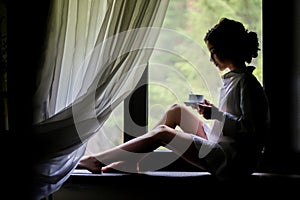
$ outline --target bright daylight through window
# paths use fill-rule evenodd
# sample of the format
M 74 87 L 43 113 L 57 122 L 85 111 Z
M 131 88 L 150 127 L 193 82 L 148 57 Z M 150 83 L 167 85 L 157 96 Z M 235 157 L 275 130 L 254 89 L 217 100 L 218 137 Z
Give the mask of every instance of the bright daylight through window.
M 262 81 L 262 0 L 218 0 L 214 1 L 200 0 L 170 0 L 161 35 L 158 41 L 159 45 L 166 49 L 155 49 L 149 62 L 148 103 L 148 128 L 151 129 L 162 116 L 165 110 L 171 105 L 175 103 L 183 104 L 190 92 L 203 94 L 214 103 L 218 103 L 218 95 L 214 94 L 216 88 L 221 86 L 217 84 L 215 73 L 220 73 L 210 61 L 210 56 L 203 40 L 206 33 L 211 26 L 222 17 L 231 18 L 240 21 L 250 30 L 255 30 L 258 34 L 261 50 L 257 58 L 252 60 L 251 65 L 256 67 L 254 74 L 261 83 Z M 110 148 L 123 142 L 124 129 L 123 104 L 120 104 L 113 112 L 110 117 L 100 131 L 91 138 L 87 147 L 87 154 L 98 152 Z M 215 85 L 210 85 L 211 81 Z

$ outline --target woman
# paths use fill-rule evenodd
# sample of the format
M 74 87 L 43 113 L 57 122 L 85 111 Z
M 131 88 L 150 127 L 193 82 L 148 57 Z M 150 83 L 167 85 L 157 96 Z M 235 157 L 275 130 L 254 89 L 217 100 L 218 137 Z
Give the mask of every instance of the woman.
M 126 171 L 129 169 L 138 173 L 138 164 L 145 155 L 144 153 L 151 152 L 160 146 L 164 146 L 181 156 L 185 160 L 201 169 L 209 172 L 219 178 L 224 178 L 251 174 L 256 170 L 264 147 L 265 139 L 268 127 L 269 117 L 268 102 L 265 94 L 263 88 L 252 73 L 255 68 L 251 66 L 247 66 L 246 63 L 251 63 L 252 59 L 257 57 L 259 49 L 259 44 L 256 32 L 249 32 L 240 22 L 225 18 L 223 18 L 210 30 L 207 33 L 204 40 L 211 55 L 211 60 L 220 71 L 230 70 L 222 76 L 224 85 L 221 89 L 219 106 L 217 107 L 205 99 L 205 104 L 192 107 L 205 118 L 215 120 L 211 129 L 204 123 L 186 107 L 176 104 L 171 106 L 164 115 L 162 119 L 154 129 L 143 135 L 104 152 L 90 156 L 83 157 L 79 163 L 77 168 L 83 168 L 95 173 L 99 173 L 108 171 L 114 168 Z M 176 126 L 180 126 L 183 131 L 175 130 Z

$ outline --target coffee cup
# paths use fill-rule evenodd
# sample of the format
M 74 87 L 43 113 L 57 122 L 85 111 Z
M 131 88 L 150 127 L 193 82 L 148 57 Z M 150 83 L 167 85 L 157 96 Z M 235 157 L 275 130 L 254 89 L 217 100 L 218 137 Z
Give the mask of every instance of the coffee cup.
M 189 94 L 189 96 L 188 100 L 184 102 L 187 106 L 194 106 L 198 104 L 204 103 L 204 95 L 198 94 Z
M 189 99 L 188 100 L 189 102 L 202 103 L 204 102 L 204 95 L 198 94 L 189 94 Z

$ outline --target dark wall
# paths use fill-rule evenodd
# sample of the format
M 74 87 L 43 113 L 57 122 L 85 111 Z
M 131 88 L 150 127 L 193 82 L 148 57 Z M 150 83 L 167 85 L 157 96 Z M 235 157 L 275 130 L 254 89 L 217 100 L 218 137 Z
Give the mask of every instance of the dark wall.
M 294 18 L 294 42 L 293 40 L 294 47 L 293 56 L 295 59 L 294 65 L 296 66 L 293 71 L 293 84 L 292 82 L 293 87 L 293 91 L 295 91 L 295 93 L 292 98 L 293 100 L 292 105 L 293 103 L 295 110 L 294 108 L 293 114 L 294 112 L 295 116 L 292 116 L 293 124 L 292 124 L 294 128 L 293 135 L 294 135 L 292 139 L 293 147 L 295 151 L 300 152 L 300 100 L 300 50 L 300 1 L 297 1 L 294 6 L 294 11 L 295 15 Z
M 295 140 L 300 133 L 296 126 L 296 119 L 299 119 L 299 92 L 295 84 L 300 77 L 295 75 L 299 70 L 299 57 L 294 51 L 300 48 L 295 41 L 300 36 L 296 34 L 300 22 L 296 15 L 300 10 L 295 4 L 299 1 L 293 0 L 284 2 L 280 1 L 264 0 L 263 3 L 263 63 L 264 69 L 263 74 L 265 87 L 269 100 L 271 112 L 271 128 L 266 151 L 266 159 L 268 167 L 273 169 L 287 171 L 299 171 L 299 151 L 297 147 L 300 143 Z
M 7 7 L 7 32 L 8 36 L 7 40 L 8 46 L 8 104 L 9 132 L 6 134 L 1 134 L 1 167 L 5 169 L 3 176 L 5 176 L 4 183 L 5 184 L 4 191 L 18 199 L 18 197 L 25 199 L 30 195 L 30 188 L 32 176 L 32 162 L 34 161 L 32 149 L 34 142 L 32 136 L 32 97 L 35 90 L 35 84 L 36 78 L 35 74 L 40 62 L 46 28 L 46 21 L 48 14 L 49 4 L 49 0 L 41 1 L 6 1 Z

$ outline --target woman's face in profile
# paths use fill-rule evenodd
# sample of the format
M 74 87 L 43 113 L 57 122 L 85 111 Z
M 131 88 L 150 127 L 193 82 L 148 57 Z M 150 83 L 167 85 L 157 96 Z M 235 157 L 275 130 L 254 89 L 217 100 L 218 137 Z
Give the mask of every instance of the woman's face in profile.
M 220 71 L 222 71 L 226 69 L 227 67 L 227 66 L 226 62 L 222 62 L 218 57 L 216 53 L 216 51 L 214 47 L 208 42 L 210 41 L 206 41 L 206 44 L 208 49 L 210 53 L 210 59 Z

